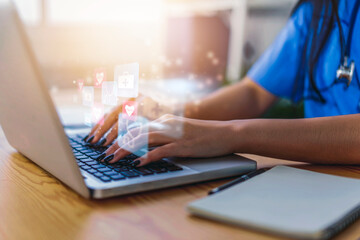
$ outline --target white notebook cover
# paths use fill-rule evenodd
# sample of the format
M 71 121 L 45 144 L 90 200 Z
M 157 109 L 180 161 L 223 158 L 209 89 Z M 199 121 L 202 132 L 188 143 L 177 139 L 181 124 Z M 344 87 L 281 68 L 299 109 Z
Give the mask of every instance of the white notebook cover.
M 266 172 L 211 196 L 190 203 L 187 208 L 192 214 L 216 220 L 285 235 L 298 238 L 317 239 L 328 238 L 356 219 L 359 213 L 360 201 L 360 180 L 324 174 L 283 166 L 277 166 Z

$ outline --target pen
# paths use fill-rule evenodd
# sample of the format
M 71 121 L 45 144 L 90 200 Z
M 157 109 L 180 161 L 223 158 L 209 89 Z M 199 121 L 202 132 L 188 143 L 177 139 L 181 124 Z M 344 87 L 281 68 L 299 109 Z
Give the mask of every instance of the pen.
M 232 181 L 220 186 L 213 189 L 208 192 L 208 195 L 211 195 L 219 192 L 225 189 L 237 184 L 245 181 L 249 179 L 266 171 L 266 169 L 260 169 L 251 172 L 247 174 L 245 174 L 238 178 Z

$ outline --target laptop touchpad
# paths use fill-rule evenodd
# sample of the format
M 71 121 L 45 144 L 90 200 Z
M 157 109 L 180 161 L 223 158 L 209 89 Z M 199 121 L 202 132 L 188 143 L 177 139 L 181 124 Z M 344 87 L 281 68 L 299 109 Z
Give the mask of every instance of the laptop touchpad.
M 192 169 L 199 171 L 207 171 L 223 169 L 234 167 L 247 166 L 245 167 L 249 168 L 249 166 L 254 165 L 254 170 L 256 167 L 256 162 L 252 160 L 233 154 L 231 155 L 224 156 L 212 158 L 170 158 L 168 159 L 176 164 L 179 164 L 184 165 Z

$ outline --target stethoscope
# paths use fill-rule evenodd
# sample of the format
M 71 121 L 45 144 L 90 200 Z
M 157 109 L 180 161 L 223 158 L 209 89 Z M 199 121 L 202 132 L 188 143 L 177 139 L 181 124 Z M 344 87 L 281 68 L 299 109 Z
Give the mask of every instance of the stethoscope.
M 337 84 L 346 83 L 345 88 L 348 88 L 352 81 L 353 77 L 355 73 L 355 61 L 352 59 L 350 59 L 350 55 L 353 35 L 354 26 L 356 21 L 357 14 L 360 6 L 360 0 L 356 0 L 354 7 L 352 11 L 350 20 L 348 36 L 346 40 L 344 38 L 344 34 L 338 12 L 336 8 L 336 19 L 339 29 L 339 34 L 341 49 L 341 58 L 339 66 L 336 72 L 336 77 L 333 83 L 329 86 L 318 90 L 325 91 Z M 360 113 L 360 100 L 359 100 L 357 108 Z M 358 76 L 358 83 L 360 88 L 360 76 Z M 313 96 L 308 98 L 314 100 Z M 305 96 L 304 99 L 307 99 Z
M 360 0 L 356 0 L 356 2 L 353 10 L 351 15 L 348 36 L 346 40 L 344 38 L 344 34 L 338 13 L 336 13 L 336 19 L 338 23 L 341 48 L 341 60 L 340 65 L 337 70 L 336 73 L 336 78 L 340 81 L 345 79 L 347 84 L 347 86 L 349 86 L 353 78 L 353 77 L 355 70 L 355 61 L 350 59 L 350 52 L 352 41 L 353 30 L 355 23 L 360 4 Z

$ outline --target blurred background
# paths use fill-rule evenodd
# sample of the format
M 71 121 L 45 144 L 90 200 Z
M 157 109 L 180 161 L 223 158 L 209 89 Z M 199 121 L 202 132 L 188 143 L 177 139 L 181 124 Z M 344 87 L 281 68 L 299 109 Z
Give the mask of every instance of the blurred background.
M 101 67 L 107 70 L 108 80 L 112 80 L 114 66 L 137 61 L 140 65 L 140 78 L 144 80 L 165 79 L 196 79 L 202 85 L 214 89 L 224 84 L 239 81 L 253 63 L 273 40 L 286 21 L 296 0 L 104 0 L 15 0 L 44 75 L 50 88 L 73 88 L 76 80 L 80 78 L 91 81 L 94 69 Z

